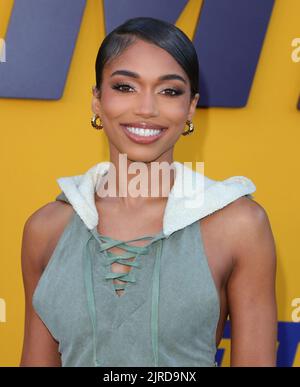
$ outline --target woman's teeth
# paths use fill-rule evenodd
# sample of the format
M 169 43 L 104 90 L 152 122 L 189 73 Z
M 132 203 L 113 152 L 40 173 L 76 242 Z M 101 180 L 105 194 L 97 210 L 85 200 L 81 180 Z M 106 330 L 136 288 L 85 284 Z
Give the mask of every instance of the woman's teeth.
M 146 137 L 149 136 L 153 136 L 157 135 L 161 133 L 161 130 L 149 129 L 138 128 L 130 127 L 126 127 L 126 128 L 128 131 L 137 135 Z

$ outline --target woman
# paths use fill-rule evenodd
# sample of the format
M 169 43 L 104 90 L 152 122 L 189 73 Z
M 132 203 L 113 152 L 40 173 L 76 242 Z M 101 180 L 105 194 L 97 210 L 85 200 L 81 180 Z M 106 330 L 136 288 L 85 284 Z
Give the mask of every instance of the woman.
M 82 175 L 61 178 L 57 180 L 62 191 L 55 201 L 47 204 L 30 216 L 24 227 L 22 247 L 22 262 L 26 301 L 25 333 L 21 365 L 106 366 L 215 366 L 215 355 L 228 315 L 231 321 L 231 366 L 274 366 L 276 342 L 275 245 L 267 214 L 251 195 L 256 190 L 253 182 L 245 176 L 234 176 L 220 182 L 213 180 L 172 159 L 174 147 L 179 138 L 194 131 L 192 120 L 198 100 L 198 59 L 192 43 L 181 30 L 173 25 L 157 19 L 142 17 L 128 20 L 109 34 L 102 43 L 96 61 L 96 86 L 93 91 L 92 109 L 94 114 L 91 125 L 107 134 L 111 161 L 98 163 Z M 165 169 L 172 164 L 168 177 L 151 175 L 153 166 L 158 164 Z M 142 175 L 139 187 L 147 185 L 143 196 L 136 196 L 134 189 L 136 178 Z M 195 191 L 190 184 L 194 178 L 200 183 Z M 149 184 L 159 190 L 157 195 L 151 195 Z M 134 170 L 135 162 L 140 167 L 142 174 Z M 110 195 L 104 196 L 108 186 Z

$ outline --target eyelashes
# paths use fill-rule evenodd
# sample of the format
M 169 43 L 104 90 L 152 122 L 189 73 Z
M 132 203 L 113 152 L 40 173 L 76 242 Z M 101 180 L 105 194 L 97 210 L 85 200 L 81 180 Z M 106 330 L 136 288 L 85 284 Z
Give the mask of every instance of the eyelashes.
M 117 83 L 113 85 L 112 88 L 113 89 L 120 92 L 125 93 L 132 93 L 133 91 L 128 90 L 130 89 L 134 90 L 134 88 L 127 84 L 123 83 Z M 180 89 L 172 88 L 167 88 L 162 91 L 169 91 L 165 94 L 163 94 L 171 97 L 175 97 L 184 94 L 184 91 Z
M 117 83 L 112 86 L 112 89 L 125 93 L 130 92 L 128 89 L 129 87 L 129 89 L 133 89 L 132 87 L 127 84 L 123 83 Z

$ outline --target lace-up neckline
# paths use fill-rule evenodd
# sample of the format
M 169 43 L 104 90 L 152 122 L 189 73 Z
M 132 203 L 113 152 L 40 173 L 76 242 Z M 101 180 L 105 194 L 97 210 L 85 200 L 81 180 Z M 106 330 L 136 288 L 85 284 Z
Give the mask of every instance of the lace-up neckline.
M 152 344 L 154 360 L 154 366 L 158 367 L 158 316 L 159 294 L 159 285 L 160 263 L 162 252 L 162 240 L 167 237 L 163 231 L 153 235 L 145 235 L 141 237 L 124 241 L 118 240 L 98 233 L 96 226 L 89 231 L 90 235 L 85 244 L 83 255 L 85 286 L 89 313 L 93 331 L 93 349 L 94 365 L 98 367 L 101 366 L 97 358 L 97 325 L 95 301 L 93 285 L 92 268 L 92 258 L 88 245 L 89 241 L 94 238 L 99 243 L 99 251 L 103 252 L 105 257 L 106 263 L 109 267 L 112 263 L 117 262 L 128 266 L 139 267 L 137 260 L 137 256 L 148 254 L 151 245 L 157 241 L 159 244 L 155 259 L 152 283 L 152 296 L 151 319 Z M 132 269 L 127 273 L 108 272 L 104 278 L 108 280 L 119 279 L 125 284 L 118 284 L 114 283 L 115 290 L 124 290 L 129 282 L 133 283 L 136 282 L 135 273 Z M 143 239 L 151 239 L 150 243 L 144 246 L 136 246 L 128 245 L 128 242 L 138 241 Z M 118 254 L 107 251 L 109 249 L 116 246 L 127 251 L 122 254 Z M 128 259 L 135 257 L 135 261 L 128 261 Z M 116 296 L 121 299 L 124 295 Z
M 140 265 L 135 258 L 134 262 L 128 260 L 135 257 L 139 255 L 146 255 L 149 253 L 150 245 L 153 243 L 151 242 L 147 245 L 142 246 L 138 246 L 128 245 L 128 242 L 136 241 L 146 239 L 151 239 L 153 240 L 156 236 L 162 234 L 160 233 L 153 235 L 149 235 L 143 236 L 139 238 L 123 241 L 109 237 L 103 235 L 98 233 L 96 235 L 98 239 L 101 244 L 99 251 L 104 253 L 105 257 L 105 263 L 109 268 L 114 263 L 119 263 L 128 266 L 140 268 Z M 123 283 L 125 284 L 113 283 L 115 290 L 124 290 L 128 282 L 132 283 L 136 282 L 135 272 L 131 269 L 128 273 L 116 272 L 111 271 L 106 274 L 105 279 L 110 280 L 118 279 L 125 282 Z M 108 250 L 114 247 L 118 247 L 126 251 L 124 254 L 109 252 Z M 105 242 L 100 242 L 102 240 Z

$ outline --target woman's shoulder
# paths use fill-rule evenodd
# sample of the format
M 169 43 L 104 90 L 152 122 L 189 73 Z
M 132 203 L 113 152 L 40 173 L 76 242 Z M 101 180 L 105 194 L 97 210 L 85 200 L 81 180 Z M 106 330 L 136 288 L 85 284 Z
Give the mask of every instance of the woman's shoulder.
M 235 259 L 244 260 L 247 255 L 245 253 L 254 244 L 259 246 L 268 239 L 270 243 L 272 235 L 271 227 L 268 215 L 264 207 L 249 196 L 245 195 L 234 200 L 222 208 L 216 211 L 212 214 L 204 218 L 202 222 L 202 229 L 210 235 L 209 239 L 213 239 L 211 235 L 220 243 L 223 241 L 229 257 L 235 261 Z M 265 234 L 265 241 L 262 240 Z
M 229 225 L 236 229 L 234 230 L 237 234 L 241 226 L 246 226 L 255 227 L 258 222 L 267 221 L 268 215 L 264 207 L 259 203 L 255 201 L 251 196 L 245 195 L 233 201 L 227 205 L 224 209 L 224 217 Z
M 30 215 L 25 222 L 23 230 L 22 251 L 24 259 L 30 260 L 37 267 L 45 267 L 54 250 L 55 247 L 69 221 L 74 213 L 73 207 L 69 204 L 62 201 L 55 200 L 46 204 L 39 208 Z
M 265 212 L 264 208 L 261 204 L 254 200 L 254 198 L 250 195 L 244 195 L 232 201 L 227 207 L 229 211 L 235 211 L 237 216 L 239 213 L 240 215 L 245 214 L 256 213 L 260 213 Z
M 269 220 L 268 215 L 265 209 L 261 204 L 257 202 L 251 197 L 247 195 L 244 195 L 234 200 L 222 208 L 218 211 L 216 211 L 215 216 L 218 220 L 223 226 L 222 228 L 227 231 L 228 234 L 231 235 L 231 240 L 239 240 L 240 236 L 244 233 L 248 233 L 257 229 L 259 226 L 262 227 L 267 224 L 268 224 Z
M 73 206 L 65 202 L 59 200 L 55 200 L 46 204 L 39 208 L 31 214 L 25 222 L 24 229 L 30 229 L 31 233 L 42 238 L 48 239 L 52 236 L 53 232 L 57 232 L 60 228 L 65 226 L 68 222 L 74 212 Z
M 227 231 L 230 235 L 232 256 L 240 263 L 244 261 L 248 265 L 262 263 L 262 258 L 266 261 L 274 261 L 275 251 L 275 242 L 268 213 L 264 207 L 253 199 L 247 196 L 243 196 L 226 206 L 223 213 L 224 215 L 223 219 L 226 225 Z
M 261 204 L 255 201 L 251 195 L 244 195 L 234 200 L 233 200 L 213 213 L 212 216 L 208 216 L 206 220 L 214 219 L 218 219 L 218 222 L 221 222 L 227 230 L 231 229 L 229 234 L 237 233 L 243 223 L 248 223 L 248 225 L 255 222 L 259 219 L 264 218 L 264 219 L 268 218 L 266 211 Z

